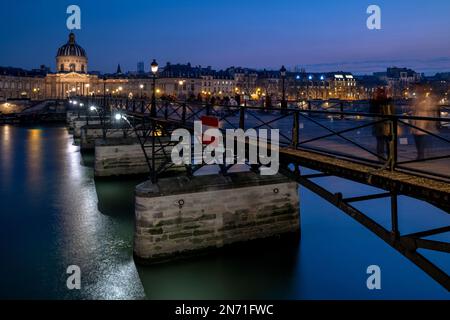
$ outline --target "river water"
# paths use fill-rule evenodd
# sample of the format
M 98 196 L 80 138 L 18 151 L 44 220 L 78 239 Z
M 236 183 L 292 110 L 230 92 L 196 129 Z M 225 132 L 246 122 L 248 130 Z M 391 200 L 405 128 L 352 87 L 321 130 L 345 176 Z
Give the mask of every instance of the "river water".
M 289 240 L 274 240 L 235 246 L 206 256 L 145 268 L 135 265 L 132 254 L 134 204 L 133 199 L 134 186 L 146 178 L 93 181 L 93 155 L 81 155 L 65 127 L 26 127 L 0 126 L 0 298 L 61 299 L 328 299 L 449 299 L 449 293 L 408 260 L 346 215 L 305 189 L 301 189 L 301 220 L 302 236 L 299 244 Z M 425 203 L 402 197 L 399 204 L 401 232 L 408 233 L 450 224 L 450 217 Z M 320 184 L 345 196 L 368 195 L 372 188 L 336 178 L 321 178 Z M 389 226 L 389 200 L 377 200 L 357 205 L 379 223 Z M 66 286 L 66 268 L 71 265 L 78 265 L 82 272 L 82 290 L 69 291 Z M 368 291 L 366 268 L 371 265 L 380 265 L 382 289 L 378 291 Z M 426 257 L 450 273 L 450 254 L 425 252 Z M 447 233 L 439 239 L 450 240 Z

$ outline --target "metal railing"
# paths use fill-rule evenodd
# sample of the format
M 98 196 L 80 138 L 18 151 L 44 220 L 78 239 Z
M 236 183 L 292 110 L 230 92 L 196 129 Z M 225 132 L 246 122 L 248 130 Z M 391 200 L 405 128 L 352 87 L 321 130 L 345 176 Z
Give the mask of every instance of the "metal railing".
M 280 134 L 280 146 L 317 152 L 368 164 L 380 169 L 401 170 L 420 175 L 431 176 L 435 178 L 450 179 L 450 129 L 442 125 L 443 119 L 438 117 L 423 117 L 403 115 L 383 115 L 364 112 L 342 111 L 345 105 L 341 102 L 328 103 L 328 110 L 315 110 L 311 108 L 295 108 L 283 109 L 275 107 L 217 105 L 199 102 L 175 101 L 163 101 L 159 100 L 156 105 L 156 119 L 184 126 L 192 126 L 194 121 L 200 121 L 203 116 L 213 116 L 219 119 L 221 130 L 232 129 L 278 129 Z M 150 117 L 152 106 L 150 99 L 133 99 L 96 97 L 87 101 L 84 105 L 97 104 L 109 110 L 117 109 L 137 117 Z

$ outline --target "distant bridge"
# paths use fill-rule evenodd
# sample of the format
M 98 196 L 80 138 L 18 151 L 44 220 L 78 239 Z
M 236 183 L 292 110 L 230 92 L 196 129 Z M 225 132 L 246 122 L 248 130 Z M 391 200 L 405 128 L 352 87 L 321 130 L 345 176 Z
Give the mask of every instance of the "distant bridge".
M 65 121 L 66 117 L 66 100 L 50 99 L 52 100 L 45 100 L 36 102 L 32 105 L 24 109 L 20 112 L 0 114 L 0 124 L 4 123 L 15 124 L 49 123 L 60 122 Z

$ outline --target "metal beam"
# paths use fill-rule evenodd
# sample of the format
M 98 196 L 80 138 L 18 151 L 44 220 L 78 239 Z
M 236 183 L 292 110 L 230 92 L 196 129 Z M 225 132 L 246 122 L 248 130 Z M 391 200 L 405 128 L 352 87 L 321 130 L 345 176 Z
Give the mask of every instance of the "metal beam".
M 416 238 L 422 238 L 431 236 L 443 233 L 450 232 L 450 226 L 446 226 L 446 227 L 439 228 L 421 232 L 413 233 L 414 234 L 405 235 L 405 237 Z
M 447 247 L 439 243 L 417 242 L 417 239 L 393 237 L 392 233 L 376 222 L 354 207 L 343 201 L 341 194 L 333 194 L 310 180 L 295 174 L 289 169 L 284 168 L 280 170 L 283 174 L 292 179 L 329 202 L 368 229 L 412 262 L 432 278 L 450 292 L 450 276 L 423 256 L 416 251 L 419 244 L 424 248 L 432 249 L 444 249 L 437 251 L 447 252 Z
M 356 197 L 346 198 L 341 201 L 343 201 L 347 203 L 361 202 L 366 201 L 385 198 L 392 196 L 390 192 L 386 192 L 388 193 L 384 193 L 369 195 Z

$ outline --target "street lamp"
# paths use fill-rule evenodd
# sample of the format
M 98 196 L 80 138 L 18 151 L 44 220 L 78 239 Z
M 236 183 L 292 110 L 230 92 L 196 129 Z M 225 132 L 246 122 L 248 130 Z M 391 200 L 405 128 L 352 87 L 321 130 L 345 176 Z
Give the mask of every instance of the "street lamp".
M 139 87 L 140 89 L 140 97 L 142 98 L 143 97 L 143 93 L 144 85 L 142 84 L 141 83 Z
M 119 120 L 125 119 L 125 116 L 120 113 L 116 113 L 114 116 L 114 117 L 116 121 L 121 121 Z
M 310 75 L 308 77 L 309 82 L 308 80 L 307 85 L 307 100 L 311 99 L 310 98 L 310 87 L 313 87 L 313 77 L 314 76 Z
M 286 73 L 287 71 L 284 65 L 283 65 L 281 69 L 280 68 L 280 73 L 282 81 L 282 97 L 281 108 L 283 109 L 287 109 L 286 92 L 285 82 L 286 78 Z
M 152 117 L 156 117 L 157 113 L 156 112 L 156 77 L 158 70 L 159 67 L 158 64 L 154 58 L 153 61 L 151 64 L 151 69 L 153 76 L 153 84 L 151 110 L 151 115 Z

